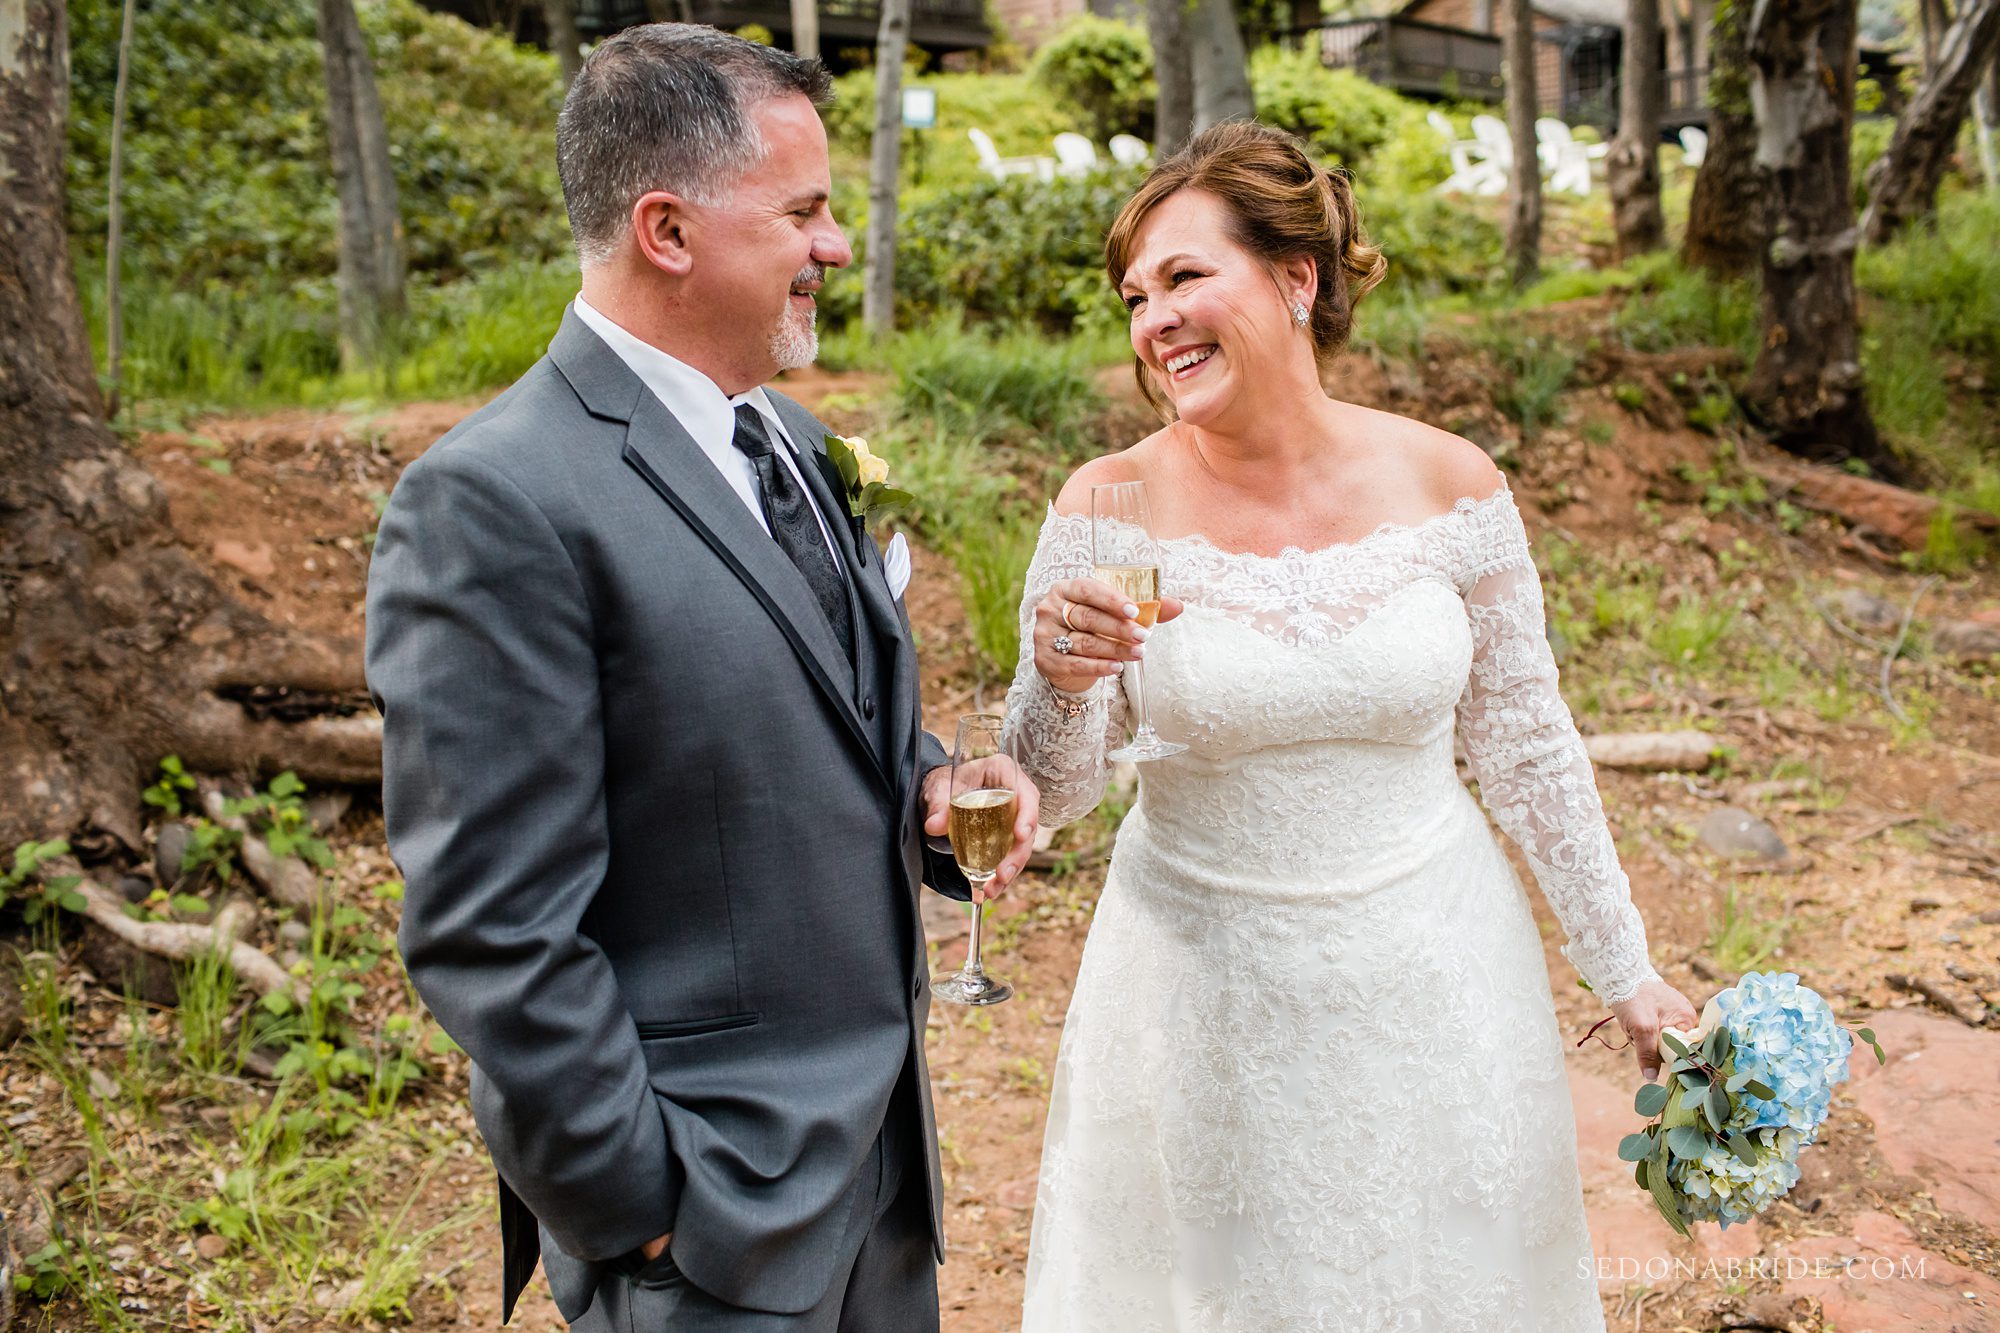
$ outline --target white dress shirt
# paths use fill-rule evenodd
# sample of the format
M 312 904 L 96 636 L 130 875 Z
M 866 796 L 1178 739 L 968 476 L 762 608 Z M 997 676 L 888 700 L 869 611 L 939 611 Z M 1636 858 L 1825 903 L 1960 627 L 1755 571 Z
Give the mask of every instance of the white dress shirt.
M 735 397 L 726 396 L 708 376 L 634 335 L 591 306 L 580 294 L 572 303 L 577 316 L 619 356 L 678 421 L 743 502 L 757 524 L 769 533 L 754 463 L 733 445 L 736 407 L 746 403 L 756 409 L 776 447 L 774 453 L 791 470 L 817 519 L 837 566 L 844 568 L 839 549 L 802 473 L 795 445 L 761 385 Z

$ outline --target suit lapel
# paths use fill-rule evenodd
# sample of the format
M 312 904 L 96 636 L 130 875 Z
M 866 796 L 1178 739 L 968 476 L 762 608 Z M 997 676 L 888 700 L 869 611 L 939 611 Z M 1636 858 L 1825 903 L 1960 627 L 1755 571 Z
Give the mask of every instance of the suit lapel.
M 768 389 L 767 394 L 796 446 L 813 465 L 802 469 L 840 538 L 863 606 L 890 663 L 891 726 L 889 755 L 898 772 L 906 762 L 915 733 L 919 703 L 914 649 L 887 584 L 880 553 L 860 522 L 840 523 L 837 517 L 848 513 L 844 482 L 824 452 L 825 427 L 803 408 L 784 395 Z
M 838 644 L 803 576 L 766 532 L 672 414 L 600 339 L 569 311 L 551 347 L 551 357 L 594 415 L 627 423 L 623 459 L 708 544 L 757 599 L 790 643 L 805 669 L 893 790 L 896 785 L 854 707 L 854 671 L 845 649 Z

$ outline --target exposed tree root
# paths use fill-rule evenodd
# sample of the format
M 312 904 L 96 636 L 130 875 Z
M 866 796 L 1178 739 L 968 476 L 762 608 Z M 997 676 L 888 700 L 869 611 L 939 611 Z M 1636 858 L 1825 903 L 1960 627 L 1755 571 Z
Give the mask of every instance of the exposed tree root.
M 136 920 L 126 913 L 124 897 L 85 878 L 76 887 L 87 903 L 83 915 L 133 948 L 155 956 L 180 961 L 189 961 L 220 953 L 243 982 L 262 995 L 284 993 L 303 1006 L 307 998 L 307 987 L 267 954 L 237 938 L 249 923 L 250 908 L 237 903 L 220 911 L 213 923 L 204 925 Z M 60 873 L 75 873 L 74 867 L 63 867 Z
M 248 768 L 266 771 L 292 770 L 309 783 L 374 784 L 381 779 L 381 720 L 375 716 L 322 717 L 293 722 L 253 720 L 241 706 L 211 695 L 203 695 L 193 704 L 181 724 L 176 751 L 190 770 L 228 773 Z

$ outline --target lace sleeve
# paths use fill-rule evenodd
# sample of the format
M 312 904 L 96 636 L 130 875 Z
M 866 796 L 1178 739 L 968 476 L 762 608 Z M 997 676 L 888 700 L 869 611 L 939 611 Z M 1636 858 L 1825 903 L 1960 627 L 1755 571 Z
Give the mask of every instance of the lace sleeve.
M 1026 579 L 1020 614 L 1020 655 L 1016 676 L 1007 697 L 1007 734 L 1041 792 L 1040 824 L 1055 829 L 1081 818 L 1096 806 L 1106 786 L 1106 736 L 1124 725 L 1125 695 L 1100 681 L 1081 697 L 1058 691 L 1034 668 L 1032 634 L 1034 609 L 1058 581 L 1091 575 L 1088 518 L 1059 515 L 1050 507 Z M 1065 709 L 1079 698 L 1087 702 L 1081 713 L 1072 717 Z
M 1501 829 L 1522 848 L 1568 939 L 1563 952 L 1604 1003 L 1621 1002 L 1658 975 L 1649 963 L 1643 921 L 1630 900 L 1629 883 L 1620 866 L 1587 754 L 1558 687 L 1558 674 L 1546 633 L 1541 588 L 1518 511 L 1510 502 L 1485 507 L 1457 579 L 1473 633 L 1474 653 L 1469 679 L 1457 711 L 1460 733 L 1485 806 Z

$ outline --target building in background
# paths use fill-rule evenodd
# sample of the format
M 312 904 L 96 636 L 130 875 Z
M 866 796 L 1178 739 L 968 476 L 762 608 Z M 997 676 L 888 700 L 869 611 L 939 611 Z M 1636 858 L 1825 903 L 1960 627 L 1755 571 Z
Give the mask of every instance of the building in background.
M 651 21 L 698 22 L 731 31 L 754 25 L 769 31 L 779 46 L 790 46 L 792 23 L 789 0 L 574 0 L 577 28 L 587 44 L 624 28 Z M 910 44 L 938 57 L 985 48 L 994 37 L 986 18 L 984 0 L 912 0 Z M 880 0 L 819 0 L 817 6 L 821 52 L 836 71 L 866 62 L 877 38 Z M 457 16 L 473 24 L 510 32 L 517 41 L 547 46 L 547 32 L 539 0 L 419 0 L 426 8 Z

